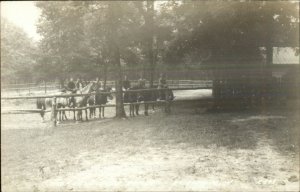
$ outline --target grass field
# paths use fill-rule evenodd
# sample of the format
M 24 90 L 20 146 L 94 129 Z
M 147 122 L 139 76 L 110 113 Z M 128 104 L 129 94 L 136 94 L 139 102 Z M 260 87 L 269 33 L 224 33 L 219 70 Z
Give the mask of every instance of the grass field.
M 242 112 L 224 112 L 216 113 L 208 112 L 195 101 L 177 103 L 172 108 L 172 113 L 168 115 L 158 109 L 147 117 L 142 115 L 134 118 L 120 119 L 109 118 L 74 124 L 68 123 L 52 129 L 49 122 L 33 126 L 30 117 L 37 116 L 36 122 L 40 120 L 37 114 L 26 115 L 21 118 L 14 119 L 19 128 L 9 126 L 2 121 L 1 136 L 1 161 L 2 191 L 148 191 L 250 191 L 299 191 L 299 112 L 297 107 L 287 110 L 262 108 L 261 110 Z M 11 121 L 13 116 L 7 119 Z

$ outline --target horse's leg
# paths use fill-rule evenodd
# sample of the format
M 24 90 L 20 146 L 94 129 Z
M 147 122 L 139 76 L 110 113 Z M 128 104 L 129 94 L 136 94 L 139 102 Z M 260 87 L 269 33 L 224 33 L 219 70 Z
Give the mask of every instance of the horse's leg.
M 61 114 L 61 121 L 64 121 L 64 111 L 59 111 L 61 112 L 60 116 Z M 61 106 L 61 110 L 62 109 L 65 107 Z
M 102 107 L 102 115 L 103 119 L 104 117 L 105 113 L 104 115 L 105 107 Z
M 139 104 L 135 104 L 135 111 L 136 115 L 140 115 L 139 114 L 140 105 Z
M 46 114 L 42 111 L 40 114 L 42 118 L 43 123 L 45 121 L 44 114 Z
M 65 120 L 68 120 L 65 110 L 64 112 L 63 110 L 64 114 Z M 64 108 L 65 108 L 65 107 L 64 106 Z
M 75 115 L 76 112 L 74 108 L 73 113 L 73 118 L 75 122 L 76 120 L 76 113 Z
M 130 104 L 129 106 L 129 110 L 130 116 L 134 116 L 134 108 L 133 104 Z
M 85 111 L 86 121 L 88 121 L 88 117 L 87 110 L 86 108 Z
M 93 109 L 91 108 L 89 108 L 89 113 L 90 111 L 89 116 L 91 120 L 92 117 Z
M 77 112 L 77 120 L 80 121 L 82 120 L 82 112 L 83 111 L 79 110 Z
M 101 118 L 101 107 L 99 107 L 99 118 Z
M 62 117 L 61 113 L 63 112 L 59 111 L 59 121 L 63 120 L 61 119 Z M 59 107 L 59 109 L 60 109 L 60 108 Z
M 150 105 L 145 103 L 144 106 L 144 111 L 145 109 L 144 113 L 147 117 L 148 115 L 148 105 Z
M 45 120 L 45 116 L 44 118 L 45 115 L 45 112 L 43 111 L 41 111 L 40 114 L 42 118 L 42 122 L 46 121 Z M 43 110 L 44 110 L 44 109 L 43 108 Z M 52 120 L 52 119 L 51 118 L 51 120 Z

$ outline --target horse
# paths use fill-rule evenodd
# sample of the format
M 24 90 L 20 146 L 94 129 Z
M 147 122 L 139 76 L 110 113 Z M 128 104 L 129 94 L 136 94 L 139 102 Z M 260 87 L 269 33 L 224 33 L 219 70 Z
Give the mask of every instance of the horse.
M 175 97 L 173 93 L 172 89 L 169 89 L 168 86 L 165 86 L 165 90 L 159 90 L 160 92 L 160 98 L 158 99 L 166 101 L 166 105 L 165 110 L 166 113 L 170 113 L 171 112 L 170 107 L 170 101 L 172 101 L 176 98 Z
M 72 105 L 71 106 L 75 108 L 75 107 L 79 107 L 79 108 L 87 106 L 88 102 L 87 102 L 89 97 L 90 97 L 89 95 L 85 95 L 83 96 L 76 96 L 71 99 L 72 101 L 71 100 Z M 90 82 L 90 83 L 80 90 L 79 89 L 80 94 L 87 94 L 92 92 L 95 86 L 95 84 L 94 82 Z M 82 120 L 82 110 L 79 110 L 77 113 L 77 120 Z M 88 120 L 87 111 L 87 109 L 85 109 L 86 120 Z M 75 115 L 75 112 L 74 113 Z
M 70 99 L 65 97 L 58 97 L 56 100 L 56 105 L 57 109 L 64 109 L 65 107 L 69 107 L 69 105 Z M 59 121 L 61 121 L 68 120 L 68 119 L 66 115 L 65 111 L 59 111 L 58 116 L 59 114 Z M 64 95 L 67 93 L 62 94 Z
M 139 115 L 139 104 L 137 104 L 141 98 L 140 99 L 140 94 L 137 93 L 139 92 L 126 92 L 126 90 L 123 96 L 123 99 L 124 103 L 129 103 L 129 112 L 130 116 L 134 116 L 136 115 L 134 114 Z M 140 89 L 140 86 L 133 86 L 128 89 L 129 91 L 132 90 L 136 90 Z
M 50 109 L 52 106 L 52 98 L 38 98 L 36 102 L 36 105 L 37 109 L 41 109 L 42 111 L 40 113 L 41 116 L 43 121 L 45 121 L 44 117 L 45 113 L 44 110 L 46 110 L 48 106 Z M 68 98 L 58 97 L 56 100 L 56 106 L 58 109 L 67 107 L 69 104 L 69 100 Z M 67 121 L 67 115 L 66 117 L 65 111 L 59 111 L 58 116 L 59 114 L 59 121 L 66 119 Z M 52 120 L 52 117 L 51 118 Z
M 96 90 L 96 91 L 95 95 L 91 95 L 88 99 L 88 102 L 89 106 L 100 105 L 105 105 L 108 101 L 108 99 L 111 100 L 113 99 L 113 97 L 111 93 L 112 89 L 111 87 L 107 87 L 107 88 L 100 90 Z M 90 118 L 95 117 L 96 115 L 96 107 L 92 107 L 91 109 L 90 107 Z M 99 109 L 99 118 L 101 118 L 101 113 L 103 118 L 104 118 L 104 116 L 105 106 L 100 106 Z
M 153 102 L 158 100 L 159 96 L 159 91 L 157 90 L 158 86 L 157 85 L 153 85 L 148 87 L 151 89 L 154 89 L 149 93 L 152 94 L 148 97 L 150 97 L 149 101 L 153 101 Z M 151 103 L 153 104 L 150 104 L 152 107 L 153 112 L 155 109 L 155 103 Z
M 40 115 L 41 115 L 43 123 L 45 121 L 44 117 L 45 113 L 45 111 L 47 108 L 48 107 L 52 107 L 52 102 L 51 98 L 37 98 L 36 103 L 36 105 L 37 109 L 41 109 Z
M 174 96 L 173 91 L 166 86 L 165 87 L 166 90 L 154 89 L 152 89 L 156 87 L 157 86 L 153 86 L 148 88 L 154 90 L 145 90 L 140 92 L 140 101 L 144 101 L 144 109 L 145 109 L 144 113 L 147 117 L 148 113 L 149 104 L 146 102 L 157 101 L 157 99 L 164 101 L 168 101 L 166 103 L 165 112 L 170 112 L 170 101 L 174 100 L 175 97 Z M 154 102 L 152 105 L 152 109 L 154 110 L 154 104 L 155 106 Z

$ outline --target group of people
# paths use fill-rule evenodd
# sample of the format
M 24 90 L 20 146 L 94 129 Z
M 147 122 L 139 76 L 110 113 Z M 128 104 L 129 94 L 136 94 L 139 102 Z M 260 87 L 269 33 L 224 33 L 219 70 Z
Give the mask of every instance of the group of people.
M 78 89 L 79 90 L 86 86 L 89 82 L 90 81 L 83 80 L 83 79 L 79 77 L 76 82 L 74 81 L 72 77 L 71 77 L 68 82 L 66 86 L 62 89 L 62 92 L 70 91 L 72 93 L 76 93 Z M 166 88 L 168 87 L 167 84 L 166 75 L 165 73 L 161 73 L 158 81 L 158 85 L 157 88 L 160 89 Z M 125 75 L 122 85 L 125 90 L 128 90 L 130 87 L 131 89 L 131 83 L 127 76 L 128 75 Z M 146 79 L 145 79 L 142 74 L 138 80 L 138 86 L 141 88 L 146 88 Z M 95 81 L 96 83 L 96 90 L 99 90 L 101 87 L 101 83 L 99 78 L 97 77 Z
M 62 92 L 70 91 L 71 93 L 75 93 L 79 90 L 80 90 L 84 87 L 90 83 L 90 81 L 84 80 L 83 79 L 79 77 L 76 82 L 74 81 L 72 77 L 71 77 L 67 83 L 67 85 L 63 87 Z M 99 79 L 100 78 L 96 78 L 96 82 L 97 88 L 98 90 L 101 86 L 101 83 Z

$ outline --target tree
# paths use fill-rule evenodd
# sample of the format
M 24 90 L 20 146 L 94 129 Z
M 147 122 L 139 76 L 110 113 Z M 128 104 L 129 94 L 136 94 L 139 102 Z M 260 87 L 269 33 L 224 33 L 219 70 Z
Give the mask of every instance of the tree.
M 116 32 L 118 24 L 121 19 L 121 15 L 116 14 L 121 12 L 120 8 L 121 9 L 117 4 L 111 2 L 109 3 L 108 4 L 108 9 L 110 14 L 108 16 L 109 25 L 110 31 L 109 29 L 108 39 L 111 44 L 111 49 L 113 58 L 112 58 L 117 70 L 117 77 L 115 81 L 116 89 L 116 117 L 121 118 L 126 116 L 123 103 L 123 99 L 122 84 L 123 77 L 120 60 L 120 52 L 118 42 L 119 38 L 117 33 Z
M 85 2 L 72 2 L 36 2 L 36 6 L 40 8 L 42 12 L 37 25 L 38 31 L 42 37 L 39 47 L 43 53 L 40 58 L 40 71 L 44 71 L 53 78 L 56 77 L 62 80 L 69 75 L 80 73 L 88 73 L 91 69 L 89 51 L 85 36 L 84 25 L 84 20 L 83 18 L 86 12 L 86 6 Z
M 219 1 L 215 2 L 203 1 L 185 1 L 179 4 L 174 3 L 169 5 L 165 12 L 171 12 L 166 16 L 170 17 L 174 27 L 173 33 L 174 37 L 169 43 L 168 50 L 164 58 L 166 63 L 175 66 L 187 61 L 195 63 L 199 66 L 209 66 L 217 70 L 231 67 L 238 68 L 260 67 L 267 68 L 271 66 L 265 64 L 262 56 L 261 47 L 266 47 L 267 59 L 266 63 L 272 63 L 272 47 L 277 46 L 299 46 L 299 4 L 291 2 L 248 1 L 244 2 L 233 1 L 225 2 Z M 230 74 L 225 74 L 215 73 L 215 79 L 214 84 L 218 84 L 220 79 L 227 80 L 233 78 Z M 214 86 L 214 91 L 219 93 L 222 86 Z M 227 86 L 234 86 L 230 82 Z M 244 75 L 248 73 L 240 74 L 240 77 Z
M 7 82 L 15 80 L 20 81 L 33 81 L 32 70 L 36 64 L 35 59 L 35 55 L 34 54 L 36 50 L 36 46 L 32 39 L 30 39 L 24 31 L 20 28 L 11 23 L 5 18 L 1 17 L 1 77 L 2 81 Z

